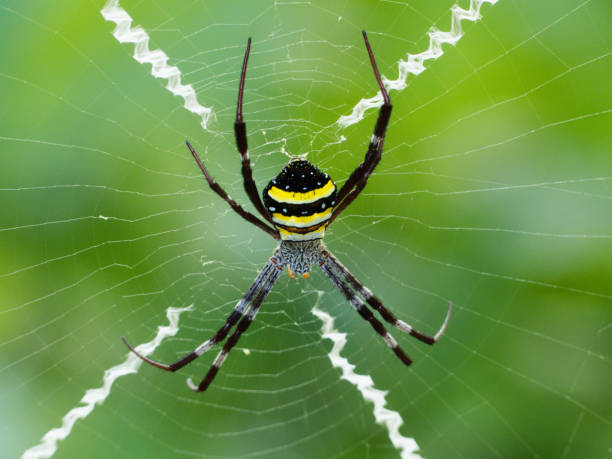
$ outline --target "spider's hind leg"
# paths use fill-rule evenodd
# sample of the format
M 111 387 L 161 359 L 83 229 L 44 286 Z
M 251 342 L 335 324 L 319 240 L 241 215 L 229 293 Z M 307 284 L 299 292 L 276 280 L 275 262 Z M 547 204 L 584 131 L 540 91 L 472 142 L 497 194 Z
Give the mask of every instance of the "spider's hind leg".
M 393 336 L 389 333 L 381 322 L 375 318 L 373 314 L 370 310 L 364 303 L 334 271 L 333 266 L 329 260 L 330 254 L 326 251 L 321 251 L 321 257 L 320 266 L 323 272 L 340 291 L 359 314 L 363 318 L 369 323 L 402 362 L 408 366 L 413 362 L 401 348 Z
M 281 274 L 283 268 L 280 264 L 274 263 L 274 267 L 252 303 L 251 307 L 246 316 L 243 317 L 238 324 L 235 331 L 225 343 L 222 349 L 217 356 L 203 380 L 196 386 L 190 378 L 187 381 L 187 385 L 193 390 L 197 392 L 205 391 L 209 386 L 217 374 L 221 366 L 226 359 L 228 354 L 238 341 L 243 333 L 247 330 L 254 319 L 262 304 L 268 294 Z
M 432 345 L 439 340 L 446 329 L 449 321 L 453 303 L 449 302 L 447 312 L 444 320 L 441 326 L 434 336 L 429 336 L 415 329 L 407 323 L 399 319 L 383 305 L 381 301 L 366 287 L 333 255 L 329 254 L 327 258 L 335 271 L 361 295 L 372 308 L 379 312 L 384 320 L 404 332 L 409 334 L 422 342 Z
M 158 368 L 168 371 L 174 372 L 184 367 L 210 349 L 216 344 L 224 339 L 232 328 L 239 320 L 251 302 L 255 303 L 263 291 L 269 286 L 268 290 L 273 286 L 269 284 L 271 277 L 277 277 L 282 268 L 277 250 L 266 264 L 254 281 L 248 291 L 236 305 L 224 324 L 213 336 L 204 342 L 190 353 L 184 357 L 170 364 L 165 364 L 152 360 L 138 352 L 134 347 L 129 344 L 125 337 L 122 338 L 127 347 L 137 356 L 147 363 Z M 259 296 L 255 296 L 259 291 Z

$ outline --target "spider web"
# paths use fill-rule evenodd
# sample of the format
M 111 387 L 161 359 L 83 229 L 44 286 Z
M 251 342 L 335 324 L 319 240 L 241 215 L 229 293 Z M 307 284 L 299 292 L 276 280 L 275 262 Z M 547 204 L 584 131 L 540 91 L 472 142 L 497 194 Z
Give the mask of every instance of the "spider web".
M 607 1 L 473 3 L 419 0 L 414 2 L 240 2 L 135 2 L 2 2 L 0 25 L 10 39 L 3 48 L 1 149 L 0 305 L 0 438 L 7 458 L 29 451 L 43 457 L 109 456 L 299 457 L 496 456 L 609 457 L 612 437 L 611 365 L 612 243 L 611 140 L 612 9 Z M 184 380 L 202 378 L 216 353 L 209 353 L 174 375 L 147 366 L 131 367 L 121 335 L 136 345 L 149 342 L 156 360 L 175 361 L 215 332 L 275 248 L 268 235 L 242 220 L 207 188 L 183 143 L 188 137 L 218 182 L 248 209 L 232 129 L 240 66 L 248 35 L 254 37 L 244 107 L 255 179 L 261 189 L 292 155 L 304 155 L 341 184 L 363 157 L 375 122 L 376 86 L 359 31 L 366 28 L 394 105 L 383 158 L 365 191 L 330 228 L 325 244 L 399 316 L 429 334 L 439 328 L 449 299 L 455 305 L 447 333 L 434 348 L 393 332 L 415 363 L 407 370 L 316 269 L 308 281 L 281 278 L 207 393 L 194 394 Z M 115 5 L 132 18 L 111 16 L 107 12 Z

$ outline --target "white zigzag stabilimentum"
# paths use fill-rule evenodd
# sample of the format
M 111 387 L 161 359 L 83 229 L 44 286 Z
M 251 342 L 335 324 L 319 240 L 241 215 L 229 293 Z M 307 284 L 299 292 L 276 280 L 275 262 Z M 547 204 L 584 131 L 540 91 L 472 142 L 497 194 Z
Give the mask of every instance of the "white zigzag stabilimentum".
M 398 412 L 386 408 L 386 391 L 375 388 L 372 378 L 367 375 L 362 375 L 354 372 L 355 366 L 340 354 L 346 343 L 346 334 L 338 331 L 334 326 L 334 319 L 327 313 L 321 310 L 315 305 L 312 310 L 313 314 L 323 322 L 321 332 L 323 338 L 329 339 L 334 343 L 328 356 L 333 366 L 341 370 L 341 378 L 354 385 L 359 391 L 364 399 L 374 405 L 373 414 L 376 422 L 387 429 L 390 441 L 399 452 L 402 459 L 417 459 L 422 457 L 418 454 L 419 447 L 413 438 L 403 436 L 399 430 L 403 424 L 403 420 Z
M 102 404 L 110 394 L 112 385 L 120 377 L 137 372 L 143 362 L 136 354 L 129 352 L 123 362 L 104 371 L 103 384 L 97 388 L 87 390 L 80 401 L 80 405 L 70 410 L 62 419 L 61 427 L 53 428 L 44 435 L 40 443 L 24 452 L 21 459 L 43 459 L 50 458 L 57 450 L 59 443 L 69 436 L 76 422 L 89 416 L 96 406 Z M 159 326 L 158 331 L 153 340 L 137 346 L 135 350 L 142 355 L 148 356 L 159 346 L 166 337 L 174 336 L 178 331 L 179 316 L 183 312 L 192 310 L 192 306 L 181 308 L 169 307 L 166 312 L 169 323 L 167 326 Z
M 446 43 L 455 45 L 463 34 L 460 22 L 467 20 L 474 22 L 481 18 L 480 9 L 483 3 L 495 4 L 499 0 L 470 0 L 470 6 L 467 11 L 455 4 L 451 9 L 452 16 L 451 25 L 451 30 L 447 32 L 432 28 L 428 31 L 429 39 L 429 48 L 418 54 L 408 54 L 406 60 L 400 60 L 398 64 L 398 79 L 392 80 L 383 77 L 383 83 L 387 89 L 401 91 L 406 87 L 406 80 L 409 74 L 418 75 L 426 69 L 424 65 L 425 61 L 439 58 L 443 53 L 442 44 Z M 382 94 L 380 93 L 370 98 L 360 100 L 355 106 L 350 115 L 341 116 L 336 123 L 342 127 L 346 127 L 356 123 L 363 119 L 365 112 L 370 109 L 379 107 L 383 102 Z
M 158 78 L 162 78 L 168 81 L 166 87 L 170 92 L 183 98 L 185 102 L 183 107 L 201 117 L 201 126 L 207 130 L 207 124 L 213 113 L 211 108 L 205 107 L 198 103 L 195 91 L 191 85 L 185 85 L 181 83 L 181 73 L 178 67 L 168 65 L 168 57 L 161 49 L 149 50 L 149 36 L 145 30 L 139 26 L 131 28 L 132 18 L 119 4 L 119 0 L 109 0 L 101 11 L 102 16 L 107 20 L 116 24 L 113 36 L 121 43 L 133 43 L 135 47 L 133 56 L 140 64 L 152 64 L 152 75 Z

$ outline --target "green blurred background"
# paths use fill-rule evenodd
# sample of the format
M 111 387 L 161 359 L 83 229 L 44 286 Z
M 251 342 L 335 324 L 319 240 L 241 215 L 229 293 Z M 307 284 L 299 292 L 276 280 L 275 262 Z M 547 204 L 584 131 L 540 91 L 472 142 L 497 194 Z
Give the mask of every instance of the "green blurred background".
M 385 428 L 375 423 L 371 407 L 328 361 L 331 342 L 320 337 L 321 322 L 310 312 L 314 304 L 334 316 L 338 330 L 348 334 L 343 355 L 387 394 L 388 407 L 402 414 L 402 435 L 415 438 L 425 457 L 610 457 L 612 430 L 611 364 L 612 246 L 612 87 L 612 5 L 608 0 L 544 2 L 500 0 L 496 5 L 483 4 L 481 22 L 462 22 L 465 36 L 418 76 L 409 75 L 406 90 L 391 93 L 394 109 L 382 161 L 363 194 L 328 231 L 327 246 L 399 316 L 430 334 L 440 325 L 448 299 L 455 305 L 447 335 L 433 348 L 394 333 L 416 364 L 406 369 L 318 271 L 307 281 L 282 278 L 208 392 L 196 395 L 186 388 L 186 377 L 202 378 L 215 354 L 205 356 L 177 374 L 166 374 L 148 366 L 115 382 L 109 397 L 60 444 L 57 457 L 261 456 L 266 457 L 397 457 Z M 158 326 L 167 324 L 166 308 L 194 305 L 194 311 L 182 314 L 179 334 L 163 342 L 153 356 L 166 362 L 187 353 L 216 330 L 275 247 L 268 236 L 235 216 L 207 187 L 183 143 L 189 137 L 219 183 L 250 210 L 242 185 L 232 128 L 240 66 L 247 36 L 254 37 L 244 106 L 255 177 L 261 190 L 292 154 L 304 154 L 341 184 L 364 155 L 376 116 L 372 109 L 361 123 L 342 130 L 334 123 L 361 99 L 377 93 L 359 31 L 367 28 L 382 74 L 396 79 L 398 60 L 427 49 L 429 28 L 450 29 L 452 1 L 161 2 L 124 1 L 120 3 L 150 35 L 150 49 L 161 48 L 196 90 L 199 102 L 215 110 L 209 132 L 144 66 L 132 59 L 133 45 L 118 43 L 100 12 L 104 1 L 3 1 L 0 5 L 1 48 L 0 205 L 0 441 L 4 457 L 17 457 L 40 440 L 91 388 L 100 387 L 104 371 L 125 359 L 122 334 L 136 344 L 151 340 Z

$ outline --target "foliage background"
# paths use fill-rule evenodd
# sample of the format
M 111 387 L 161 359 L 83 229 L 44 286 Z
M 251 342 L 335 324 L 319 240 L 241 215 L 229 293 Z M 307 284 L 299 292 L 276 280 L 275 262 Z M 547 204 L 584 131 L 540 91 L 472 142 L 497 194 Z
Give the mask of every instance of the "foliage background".
M 349 340 L 343 354 L 387 393 L 388 404 L 403 416 L 402 434 L 415 438 L 426 457 L 609 457 L 611 432 L 610 355 L 612 222 L 611 145 L 612 5 L 606 0 L 551 2 L 505 1 L 483 7 L 480 23 L 463 23 L 465 36 L 417 77 L 409 76 L 407 90 L 390 93 L 395 106 L 382 163 L 363 194 L 329 232 L 326 244 L 399 315 L 429 333 L 439 326 L 448 299 L 456 305 L 447 335 L 434 349 L 400 336 L 415 365 L 407 371 L 317 272 L 306 282 L 282 278 L 248 335 L 228 360 L 213 387 L 203 396 L 186 390 L 184 379 L 204 374 L 211 360 L 204 357 L 176 376 L 145 368 L 116 382 L 110 397 L 59 446 L 58 457 L 262 455 L 266 457 L 396 456 L 385 430 L 374 422 L 370 407 L 328 362 L 330 342 L 320 338 L 320 324 L 309 311 L 315 303 L 332 314 Z M 218 327 L 274 248 L 268 236 L 244 223 L 207 189 L 182 143 L 191 138 L 217 180 L 246 206 L 232 134 L 237 81 L 247 35 L 254 39 L 245 105 L 255 177 L 261 189 L 287 160 L 281 150 L 307 156 L 341 183 L 363 156 L 376 115 L 372 111 L 358 124 L 339 131 L 334 121 L 376 90 L 359 32 L 367 28 L 383 75 L 396 78 L 399 58 L 427 49 L 429 27 L 449 30 L 451 1 L 378 1 L 335 2 L 121 1 L 122 6 L 152 35 L 151 48 L 162 48 L 196 89 L 201 104 L 214 107 L 216 118 L 209 133 L 132 55 L 133 46 L 118 44 L 100 13 L 103 1 L 3 1 L 0 5 L 2 102 L 0 109 L 0 401 L 0 443 L 9 458 L 36 444 L 89 389 L 100 385 L 103 371 L 124 359 L 123 334 L 135 343 L 148 341 L 165 322 L 166 307 L 195 304 L 195 311 L 182 316 L 180 333 L 157 349 L 155 357 L 169 361 L 188 351 Z

